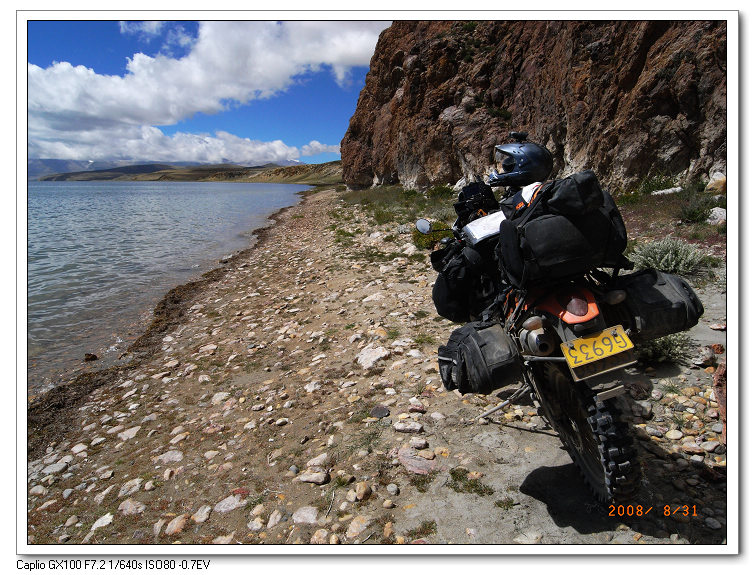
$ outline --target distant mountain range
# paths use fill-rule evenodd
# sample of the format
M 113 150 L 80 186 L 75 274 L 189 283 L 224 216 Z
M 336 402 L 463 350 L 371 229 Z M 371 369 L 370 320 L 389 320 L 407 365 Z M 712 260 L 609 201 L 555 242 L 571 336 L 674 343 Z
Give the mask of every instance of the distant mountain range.
M 124 165 L 83 162 L 79 163 L 60 160 L 37 160 L 44 163 L 34 167 L 49 169 L 62 167 L 69 169 L 84 166 L 88 169 L 59 172 L 50 172 L 39 175 L 36 179 L 43 181 L 223 181 L 281 183 L 293 183 L 317 185 L 334 185 L 342 182 L 341 160 L 322 164 L 304 164 L 297 162 L 291 162 L 286 166 L 271 163 L 260 166 L 242 166 L 234 164 L 165 164 L 153 163 L 133 165 Z
M 70 172 L 85 171 L 104 169 L 126 165 L 127 162 L 112 162 L 65 160 L 60 159 L 27 159 L 27 180 L 36 180 L 45 175 Z
M 52 178 L 57 180 L 70 179 L 117 179 L 122 176 L 145 174 L 153 173 L 158 171 L 194 167 L 210 167 L 210 165 L 193 162 L 177 162 L 165 163 L 149 162 L 137 165 L 127 161 L 94 161 L 34 158 L 27 160 L 27 180 L 49 179 L 45 176 L 68 176 Z M 271 163 L 260 166 L 247 167 L 246 169 L 259 169 L 285 166 L 300 165 L 301 162 L 291 160 L 277 163 Z M 232 164 L 212 165 L 216 168 L 223 167 L 245 168 Z M 99 173 L 99 177 L 85 177 L 84 173 Z

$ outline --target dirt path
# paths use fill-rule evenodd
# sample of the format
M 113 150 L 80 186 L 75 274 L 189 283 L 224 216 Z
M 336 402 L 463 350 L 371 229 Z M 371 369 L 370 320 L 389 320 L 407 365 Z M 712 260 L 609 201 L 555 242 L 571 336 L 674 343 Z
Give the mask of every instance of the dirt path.
M 436 315 L 430 296 L 434 275 L 425 254 L 416 254 L 410 236 L 390 225 L 377 226 L 364 214 L 339 202 L 337 192 L 321 191 L 283 214 L 258 247 L 230 263 L 226 273 L 180 302 L 185 317 L 162 335 L 162 343 L 149 359 L 97 390 L 71 412 L 72 428 L 28 465 L 28 539 L 30 543 L 168 544 L 249 543 L 608 543 L 719 543 L 726 538 L 725 448 L 716 443 L 718 415 L 711 392 L 712 375 L 700 368 L 663 367 L 653 374 L 632 370 L 626 376 L 637 402 L 627 402 L 628 416 L 636 424 L 643 479 L 634 503 L 655 508 L 642 519 L 612 516 L 594 503 L 557 438 L 527 403 L 513 406 L 483 425 L 477 416 L 500 399 L 447 392 L 440 385 L 435 354 L 454 326 Z M 705 293 L 715 317 L 703 316 L 700 339 L 723 340 L 726 333 L 710 330 L 709 323 L 721 322 L 721 283 L 710 282 Z M 664 515 L 663 506 L 695 506 L 697 516 Z M 681 428 L 681 439 L 668 439 L 666 432 Z

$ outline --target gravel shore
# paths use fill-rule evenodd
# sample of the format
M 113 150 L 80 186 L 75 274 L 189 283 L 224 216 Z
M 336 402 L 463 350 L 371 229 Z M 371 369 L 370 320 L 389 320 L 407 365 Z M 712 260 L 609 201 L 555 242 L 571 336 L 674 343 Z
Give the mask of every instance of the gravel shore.
M 605 510 L 594 503 L 557 437 L 528 402 L 512 406 L 483 422 L 477 416 L 500 401 L 496 396 L 461 395 L 442 389 L 435 354 L 455 325 L 437 317 L 430 295 L 435 276 L 426 254 L 411 245 L 411 225 L 376 224 L 360 208 L 344 205 L 333 188 L 308 195 L 303 202 L 282 212 L 253 249 L 245 251 L 189 289 L 179 290 L 163 304 L 170 308 L 137 345 L 133 363 L 114 370 L 97 383 L 31 419 L 27 509 L 29 544 L 348 544 L 520 544 L 719 544 L 726 541 L 726 447 L 713 385 L 714 366 L 725 359 L 725 279 L 710 280 L 701 291 L 707 310 L 693 336 L 702 350 L 685 365 L 669 364 L 627 370 L 626 418 L 634 424 L 643 477 L 631 513 Z

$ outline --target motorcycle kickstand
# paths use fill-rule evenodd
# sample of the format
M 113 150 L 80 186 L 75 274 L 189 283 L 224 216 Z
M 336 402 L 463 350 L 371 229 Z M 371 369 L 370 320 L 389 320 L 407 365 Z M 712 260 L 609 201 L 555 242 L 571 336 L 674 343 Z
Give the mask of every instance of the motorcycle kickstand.
M 480 415 L 477 419 L 483 419 L 500 410 L 511 404 L 513 400 L 517 399 L 526 392 L 530 388 L 526 387 L 522 387 L 513 393 L 510 398 L 504 401 Z

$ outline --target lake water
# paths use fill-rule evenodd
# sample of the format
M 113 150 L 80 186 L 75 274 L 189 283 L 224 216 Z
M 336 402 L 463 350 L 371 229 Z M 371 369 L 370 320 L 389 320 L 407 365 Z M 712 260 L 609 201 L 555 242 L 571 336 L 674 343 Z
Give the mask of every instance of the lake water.
M 217 266 L 220 257 L 250 246 L 253 230 L 264 226 L 273 212 L 298 202 L 297 194 L 309 186 L 280 184 L 124 182 L 28 182 L 28 235 L 27 322 L 28 376 L 29 390 L 50 386 L 62 372 L 80 368 L 85 352 L 97 353 L 107 363 L 125 350 L 147 326 L 154 306 L 169 289 L 186 282 Z

